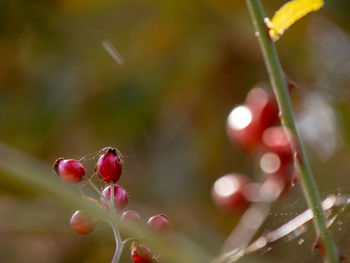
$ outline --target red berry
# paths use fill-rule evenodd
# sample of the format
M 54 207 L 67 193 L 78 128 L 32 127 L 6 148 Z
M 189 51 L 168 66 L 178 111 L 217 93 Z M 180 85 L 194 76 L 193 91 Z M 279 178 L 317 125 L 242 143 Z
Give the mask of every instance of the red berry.
M 295 149 L 295 144 L 296 143 L 292 142 L 293 148 L 291 145 L 289 141 L 288 135 L 291 136 L 291 134 L 287 134 L 288 132 L 283 127 L 279 126 L 275 127 L 271 127 L 267 129 L 264 133 L 262 138 L 264 146 L 270 151 L 276 153 L 279 157 L 280 158 L 282 163 L 288 161 L 292 160 L 294 155 L 293 153 L 293 149 Z
M 163 233 L 167 233 L 169 230 L 169 223 L 167 217 L 164 215 L 155 215 L 149 219 L 146 225 L 146 227 L 150 230 L 159 232 Z
M 296 171 L 295 169 L 293 160 L 288 160 L 282 161 L 278 154 L 272 152 L 268 152 L 263 155 L 260 160 L 260 166 L 264 173 L 268 175 L 268 180 L 275 180 L 280 187 L 280 192 L 287 193 L 291 189 L 294 184 L 296 175 Z
M 237 144 L 243 149 L 249 151 L 253 150 L 260 144 L 262 135 L 265 129 L 273 125 L 278 120 L 278 110 L 276 104 L 272 102 L 267 93 L 262 89 L 257 89 L 257 88 L 248 93 L 246 104 L 235 107 L 228 116 L 227 123 L 227 131 L 229 138 Z
M 148 247 L 144 245 L 140 245 L 142 244 L 135 246 L 133 243 L 131 253 L 131 258 L 133 262 L 134 263 L 153 263 L 154 261 L 152 257 L 152 253 Z
M 133 210 L 129 210 L 124 212 L 123 212 L 121 216 L 120 215 L 120 220 L 126 222 L 136 223 L 140 223 L 141 221 L 141 217 L 138 212 L 137 212 Z
M 224 176 L 217 179 L 213 186 L 212 191 L 212 197 L 216 205 L 225 211 L 230 212 L 241 213 L 247 208 L 250 203 L 247 199 L 245 195 L 246 187 L 250 182 L 249 178 L 243 175 L 239 174 L 228 174 Z
M 260 88 L 253 88 L 248 94 L 246 98 L 245 104 L 251 108 L 252 112 L 256 115 L 259 122 L 262 130 L 264 130 L 269 127 L 270 127 L 276 123 L 278 119 L 279 112 L 277 104 L 275 100 L 269 96 L 269 95 L 264 89 Z
M 56 173 L 60 175 L 62 179 L 66 182 L 74 184 L 81 182 L 82 178 L 85 174 L 85 169 L 82 164 L 78 161 L 77 160 L 69 159 L 58 158 L 55 162 L 53 167 Z
M 260 138 L 260 133 L 259 128 L 256 124 L 253 119 L 253 114 L 250 108 L 244 105 L 239 105 L 232 110 L 228 116 L 227 121 L 227 133 L 232 142 L 237 144 L 240 147 L 245 150 L 250 150 L 254 149 L 259 142 Z
M 118 181 L 121 175 L 122 171 L 122 161 L 119 153 L 116 149 L 112 148 L 107 148 L 107 152 L 100 157 L 97 163 L 97 170 L 102 179 L 107 183 L 114 182 L 114 183 Z
M 126 206 L 128 203 L 128 196 L 126 191 L 122 186 L 118 185 L 114 185 L 114 206 L 117 210 L 121 210 L 126 207 Z M 111 200 L 111 187 L 109 186 L 107 186 L 103 191 L 102 193 L 103 197 L 101 197 L 101 201 L 104 206 L 108 208 L 109 206 L 109 204 L 107 204 L 105 198 L 108 200 Z
M 76 233 L 81 234 L 83 235 L 88 234 L 94 230 L 95 228 L 95 222 L 90 215 L 89 215 L 83 211 L 79 210 L 72 215 L 72 216 L 70 220 L 70 224 L 72 228 Z

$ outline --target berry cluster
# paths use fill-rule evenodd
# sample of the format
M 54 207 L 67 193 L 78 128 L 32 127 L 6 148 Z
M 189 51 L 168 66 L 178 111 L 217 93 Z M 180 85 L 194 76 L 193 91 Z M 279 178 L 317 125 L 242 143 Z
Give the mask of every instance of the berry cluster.
M 252 201 L 272 201 L 279 197 L 282 193 L 286 193 L 294 184 L 296 178 L 294 166 L 294 156 L 296 152 L 296 147 L 294 142 L 290 142 L 291 134 L 283 127 L 279 123 L 279 110 L 276 102 L 263 88 L 253 88 L 248 94 L 244 104 L 235 107 L 228 116 L 226 131 L 231 142 L 250 154 L 259 157 L 260 161 L 260 167 L 264 175 L 264 181 L 261 183 L 252 182 L 249 178 L 244 175 L 235 173 L 228 174 L 217 179 L 212 188 L 212 196 L 215 204 L 224 210 L 231 212 L 243 212 L 249 205 Z
M 114 222 L 122 221 L 133 224 L 138 224 L 142 221 L 139 213 L 133 210 L 129 210 L 122 212 L 128 203 L 128 195 L 126 190 L 121 186 L 115 183 L 121 178 L 123 160 L 120 152 L 114 148 L 106 147 L 99 152 L 99 158 L 94 170 L 107 185 L 102 192 L 93 184 L 91 180 L 85 178 L 85 168 L 79 160 L 59 158 L 55 161 L 53 168 L 56 174 L 60 176 L 63 181 L 72 184 L 76 184 L 86 180 L 100 196 L 99 206 L 107 210 L 110 216 L 109 221 L 113 227 L 117 227 Z M 96 219 L 89 215 L 86 211 L 78 210 L 72 216 L 70 222 L 71 227 L 76 233 L 84 235 L 90 233 L 95 229 L 96 223 Z M 131 258 L 134 263 L 153 263 L 157 262 L 157 257 L 155 257 L 147 246 L 133 242 L 131 249 Z M 160 214 L 150 217 L 146 224 L 146 228 L 152 231 L 160 233 L 167 233 L 169 230 L 169 222 L 165 215 Z M 122 241 L 117 237 L 115 242 L 120 243 L 118 248 L 122 248 L 129 239 Z M 117 261 L 112 261 L 113 263 L 118 262 L 121 251 L 115 251 L 119 255 Z M 120 217 L 115 217 L 120 213 Z

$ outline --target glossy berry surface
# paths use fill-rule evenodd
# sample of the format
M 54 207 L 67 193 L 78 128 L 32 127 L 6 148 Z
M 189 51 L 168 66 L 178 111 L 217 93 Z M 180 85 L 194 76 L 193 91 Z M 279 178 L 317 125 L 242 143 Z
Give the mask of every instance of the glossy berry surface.
M 95 222 L 90 215 L 89 215 L 83 211 L 79 210 L 72 215 L 70 222 L 71 227 L 76 233 L 84 235 L 91 233 L 95 228 Z
M 217 179 L 213 186 L 212 191 L 212 197 L 214 202 L 218 207 L 227 212 L 240 213 L 246 209 L 250 203 L 246 198 L 245 193 L 247 185 L 251 182 L 249 178 L 243 175 L 239 174 L 228 174 L 224 176 Z
M 227 119 L 227 133 L 232 142 L 236 144 L 244 150 L 249 151 L 255 150 L 257 146 L 261 143 L 261 138 L 264 131 L 268 128 L 275 124 L 278 119 L 278 109 L 275 103 L 274 103 L 263 89 L 255 88 L 250 91 L 246 99 L 245 104 L 235 107 L 230 113 Z
M 152 258 L 152 254 L 150 250 L 147 246 L 141 244 L 136 246 L 134 244 L 132 247 L 131 254 L 131 258 L 133 262 L 134 263 L 151 263 L 155 262 Z
M 146 227 L 150 230 L 159 232 L 163 233 L 167 233 L 169 230 L 169 222 L 166 216 L 164 215 L 155 215 L 150 218 L 146 224 Z
M 121 175 L 122 171 L 122 163 L 119 152 L 116 149 L 112 148 L 108 148 L 106 152 L 99 159 L 97 163 L 97 170 L 101 178 L 107 183 L 113 182 L 114 183 L 118 181 Z
M 140 223 L 141 221 L 141 217 L 139 213 L 133 210 L 128 210 L 124 212 L 123 212 L 121 216 L 120 215 L 120 220 L 125 222 L 136 223 Z
M 121 210 L 126 207 L 126 206 L 128 203 L 128 196 L 126 191 L 122 186 L 118 185 L 114 185 L 114 206 L 117 210 Z M 109 206 L 106 201 L 105 198 L 108 200 L 111 200 L 111 188 L 112 187 L 108 186 L 103 190 L 102 195 L 106 198 L 101 197 L 101 201 L 104 206 L 108 208 Z
M 258 123 L 253 119 L 253 113 L 251 109 L 245 105 L 239 105 L 232 110 L 228 116 L 227 121 L 227 132 L 228 136 L 232 142 L 237 145 L 241 148 L 247 151 L 251 151 L 257 146 L 260 141 L 261 133 Z
M 63 180 L 68 183 L 75 184 L 81 182 L 82 178 L 85 174 L 85 169 L 84 167 L 79 161 L 71 159 L 66 159 L 60 158 L 55 161 L 54 165 L 54 169 L 55 171 L 62 179 Z

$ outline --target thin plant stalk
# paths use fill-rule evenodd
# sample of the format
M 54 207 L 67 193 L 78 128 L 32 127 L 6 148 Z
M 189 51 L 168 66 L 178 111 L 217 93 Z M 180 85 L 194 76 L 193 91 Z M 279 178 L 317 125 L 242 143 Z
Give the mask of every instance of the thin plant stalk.
M 111 262 L 112 263 L 118 263 L 122 253 L 124 246 L 124 244 L 126 243 L 122 242 L 118 228 L 115 223 L 116 222 L 111 222 L 111 226 L 113 230 L 114 238 L 115 238 L 116 248 L 114 256 Z
M 325 257 L 328 263 L 337 263 L 338 259 L 336 247 L 333 237 L 330 231 L 326 226 L 326 218 L 323 210 L 321 206 L 321 198 L 314 178 L 312 174 L 311 167 L 309 163 L 305 149 L 296 127 L 291 101 L 284 73 L 282 69 L 276 49 L 274 44 L 267 34 L 266 26 L 264 21 L 265 17 L 264 11 L 262 6 L 260 0 L 246 0 L 247 5 L 253 22 L 254 27 L 263 55 L 265 64 L 267 68 L 272 86 L 278 103 L 281 114 L 282 125 L 291 133 L 289 140 L 295 140 L 297 150 L 295 156 L 296 167 L 301 183 L 304 194 L 308 204 L 314 215 L 313 222 L 317 233 L 323 240 L 325 251 Z
M 117 224 L 116 213 L 116 209 L 114 203 L 114 185 L 112 182 L 110 185 L 110 203 L 109 207 L 110 211 L 111 221 L 110 223 L 112 228 L 115 240 L 116 246 L 115 253 L 111 263 L 118 263 L 124 247 L 124 245 L 121 239 L 119 231 Z

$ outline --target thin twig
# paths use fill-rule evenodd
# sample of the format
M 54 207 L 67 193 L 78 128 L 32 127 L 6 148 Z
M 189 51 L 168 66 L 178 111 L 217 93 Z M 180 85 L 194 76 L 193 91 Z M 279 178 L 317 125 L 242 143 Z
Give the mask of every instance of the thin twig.
M 118 263 L 122 253 L 124 246 L 125 243 L 121 241 L 120 234 L 118 228 L 115 224 L 115 221 L 114 221 L 112 222 L 111 223 L 111 227 L 112 227 L 115 240 L 116 246 L 115 253 L 113 258 L 111 262 L 112 263 Z
M 246 0 L 248 7 L 264 58 L 265 64 L 268 70 L 271 82 L 281 113 L 281 119 L 284 126 L 287 130 L 291 132 L 290 141 L 294 139 L 298 150 L 295 157 L 297 170 L 306 200 L 314 216 L 313 220 L 316 231 L 322 239 L 324 244 L 326 254 L 326 258 L 329 263 L 337 263 L 338 261 L 336 246 L 331 233 L 326 227 L 326 219 L 323 211 L 321 207 L 321 198 L 314 178 L 311 169 L 304 146 L 297 130 L 295 123 L 290 96 L 288 90 L 285 80 L 284 73 L 282 69 L 276 49 L 273 42 L 266 33 L 266 26 L 264 22 L 265 16 L 260 0 Z

